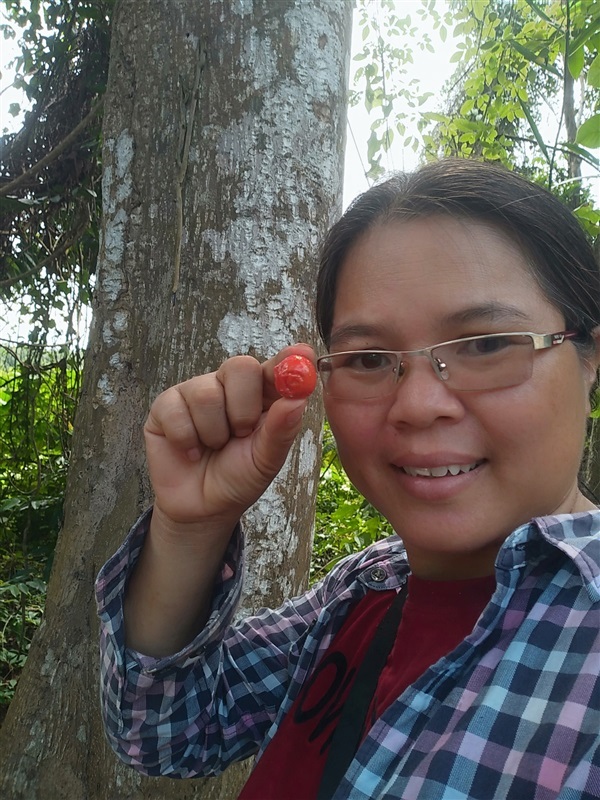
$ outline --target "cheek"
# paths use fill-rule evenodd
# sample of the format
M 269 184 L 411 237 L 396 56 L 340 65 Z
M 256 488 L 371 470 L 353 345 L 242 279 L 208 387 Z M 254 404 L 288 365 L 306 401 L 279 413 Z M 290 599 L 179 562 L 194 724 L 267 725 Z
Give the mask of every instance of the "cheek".
M 364 402 L 359 405 L 330 400 L 325 400 L 325 407 L 326 415 L 332 432 L 336 440 L 338 450 L 341 456 L 359 453 L 365 453 L 369 446 L 373 446 L 385 422 L 385 411 L 370 407 L 366 409 Z
M 520 465 L 535 470 L 537 475 L 543 474 L 571 472 L 578 467 L 585 435 L 588 402 L 586 388 L 579 374 L 562 374 L 558 379 L 550 382 L 529 382 L 517 388 L 481 396 L 472 410 L 485 434 L 492 455 L 503 455 L 498 464 L 511 466 L 517 458 Z

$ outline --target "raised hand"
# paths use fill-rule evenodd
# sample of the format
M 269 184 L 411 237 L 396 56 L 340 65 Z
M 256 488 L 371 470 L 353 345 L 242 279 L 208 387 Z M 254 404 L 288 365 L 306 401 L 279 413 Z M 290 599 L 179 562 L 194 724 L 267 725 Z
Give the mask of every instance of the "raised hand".
M 274 387 L 274 366 L 294 352 L 314 360 L 314 353 L 308 345 L 294 345 L 262 364 L 249 356 L 231 357 L 215 372 L 193 378 L 162 393 L 153 404 L 144 428 L 148 463 L 156 499 L 149 532 L 129 582 L 125 598 L 125 631 L 128 646 L 150 656 L 160 657 L 176 652 L 200 631 L 209 613 L 213 587 L 232 533 L 239 518 L 265 491 L 283 464 L 300 426 L 307 400 L 281 398 Z
M 154 402 L 144 428 L 148 461 L 157 509 L 175 523 L 218 522 L 233 525 L 245 510 L 264 492 L 282 466 L 293 441 L 301 426 L 301 419 L 307 400 L 280 398 L 274 384 L 274 367 L 291 354 L 303 355 L 314 361 L 314 351 L 307 345 L 296 345 L 285 349 L 273 358 L 261 364 L 251 356 L 239 356 L 227 359 L 216 372 L 195 377 L 164 392 Z

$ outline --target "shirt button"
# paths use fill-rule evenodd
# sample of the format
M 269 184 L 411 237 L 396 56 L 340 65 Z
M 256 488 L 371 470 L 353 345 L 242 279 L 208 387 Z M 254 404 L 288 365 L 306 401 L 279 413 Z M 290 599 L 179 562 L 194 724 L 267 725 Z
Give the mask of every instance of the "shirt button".
M 385 570 L 381 567 L 377 567 L 372 569 L 370 575 L 371 580 L 378 582 L 382 582 L 387 579 L 387 574 Z

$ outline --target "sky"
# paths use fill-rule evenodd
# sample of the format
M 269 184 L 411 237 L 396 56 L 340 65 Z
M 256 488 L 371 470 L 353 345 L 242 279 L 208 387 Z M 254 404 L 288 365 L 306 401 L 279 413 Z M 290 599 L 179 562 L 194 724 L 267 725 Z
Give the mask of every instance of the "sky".
M 406 81 L 419 80 L 419 93 L 431 92 L 431 97 L 419 108 L 424 111 L 440 110 L 440 96 L 444 84 L 456 67 L 449 61 L 456 49 L 451 35 L 443 43 L 437 33 L 430 31 L 435 52 L 418 49 L 417 38 L 407 43 L 413 52 L 414 63 L 406 65 L 407 70 Z M 363 165 L 366 161 L 367 145 L 372 119 L 362 104 L 348 108 L 348 126 L 345 161 L 344 208 L 358 194 L 369 188 L 370 183 L 366 177 Z M 396 136 L 389 152 L 383 155 L 381 163 L 385 170 L 411 170 L 417 166 L 418 156 L 412 149 L 403 147 L 404 137 Z M 422 30 L 426 29 L 416 11 L 423 6 L 420 0 L 396 0 L 397 15 L 410 16 L 412 24 Z M 351 85 L 354 70 L 363 63 L 353 60 L 362 47 L 362 33 L 355 14 L 352 44 Z M 436 8 L 442 14 L 448 4 L 445 0 L 437 0 Z M 409 127 L 406 137 L 415 131 Z M 378 4 L 373 0 L 373 7 Z

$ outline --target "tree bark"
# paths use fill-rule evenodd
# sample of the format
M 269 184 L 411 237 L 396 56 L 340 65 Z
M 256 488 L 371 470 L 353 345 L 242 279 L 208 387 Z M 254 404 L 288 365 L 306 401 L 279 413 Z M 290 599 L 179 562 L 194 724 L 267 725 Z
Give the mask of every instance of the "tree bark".
M 105 101 L 103 167 L 103 219 L 93 323 L 86 356 L 83 395 L 77 414 L 64 520 L 49 587 L 46 611 L 1 733 L 0 796 L 14 800 L 68 800 L 144 798 L 235 798 L 246 776 L 247 766 L 230 770 L 221 778 L 184 782 L 146 778 L 121 765 L 106 745 L 98 712 L 97 622 L 92 587 L 97 571 L 151 497 L 142 450 L 142 424 L 152 399 L 168 385 L 215 367 L 230 354 L 249 353 L 263 359 L 295 340 L 314 342 L 316 335 L 312 312 L 317 242 L 340 208 L 352 4 L 342 0 L 120 0 L 115 11 L 109 82 Z M 245 609 L 276 603 L 306 586 L 318 468 L 321 410 L 313 401 L 303 431 L 276 483 L 246 516 L 250 547 Z

